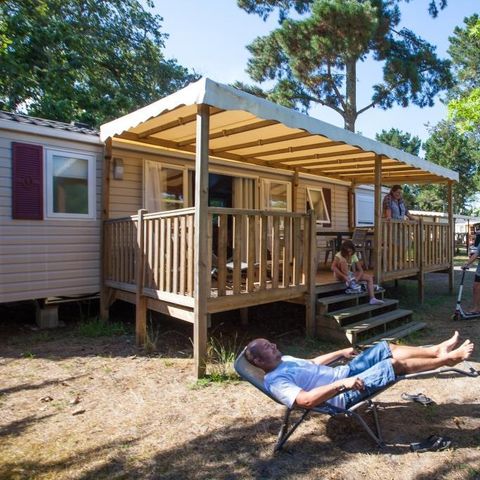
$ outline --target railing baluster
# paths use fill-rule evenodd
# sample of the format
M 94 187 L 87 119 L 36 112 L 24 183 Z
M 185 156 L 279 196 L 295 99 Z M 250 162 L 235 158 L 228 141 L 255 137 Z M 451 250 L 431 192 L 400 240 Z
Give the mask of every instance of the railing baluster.
M 217 267 L 218 271 L 217 278 L 218 295 L 222 296 L 226 294 L 227 270 L 226 264 L 227 262 L 227 231 L 228 219 L 227 215 L 218 215 L 217 250 L 217 259 L 218 264 Z
M 248 241 L 247 269 L 247 284 L 246 286 L 247 292 L 254 292 L 254 276 L 256 248 L 256 244 L 255 240 L 256 236 L 256 217 L 253 215 L 249 215 L 248 218 L 248 234 L 249 232 Z
M 283 261 L 283 286 L 287 288 L 290 284 L 291 268 L 291 217 L 284 217 L 284 245 L 283 252 L 284 250 Z
M 178 293 L 179 269 L 179 217 L 173 217 L 173 234 L 172 238 L 173 244 L 173 254 L 172 277 L 172 289 L 173 293 Z
M 179 290 L 178 292 L 181 296 L 185 294 L 186 286 L 185 258 L 186 254 L 186 218 L 183 214 L 180 219 L 180 277 Z
M 268 218 L 265 214 L 261 214 L 260 219 L 260 254 L 259 277 L 259 286 L 260 290 L 266 289 L 267 269 L 267 265 L 268 261 L 267 254 L 268 244 L 267 246 L 268 238 Z
M 193 284 L 194 282 L 193 276 L 194 277 L 194 214 L 189 214 L 187 219 L 188 233 L 188 237 L 187 270 L 187 292 L 189 296 L 193 296 L 194 290 Z M 208 286 L 210 287 L 211 275 L 207 278 Z M 211 270 L 211 260 L 210 258 L 209 268 L 210 266 L 209 273 Z M 210 288 L 206 291 L 210 292 Z M 208 251 L 211 252 L 211 249 Z

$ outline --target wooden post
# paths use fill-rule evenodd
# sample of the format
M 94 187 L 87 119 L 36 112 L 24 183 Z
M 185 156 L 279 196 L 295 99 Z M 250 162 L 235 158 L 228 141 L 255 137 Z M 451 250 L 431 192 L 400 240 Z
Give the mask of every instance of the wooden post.
M 298 169 L 295 169 L 294 175 L 292 181 L 292 210 L 293 212 L 297 212 L 298 205 L 298 201 L 297 198 L 298 194 L 299 176 Z
M 306 300 L 306 332 L 307 336 L 314 336 L 316 333 L 316 276 L 317 266 L 316 243 L 316 216 L 314 210 L 310 210 L 308 214 L 308 221 L 305 222 L 305 228 L 309 228 L 309 246 L 308 250 L 309 260 L 309 269 L 307 278 L 308 284 L 308 289 L 305 300 Z
M 375 154 L 375 190 L 374 194 L 375 202 L 374 212 L 375 210 L 374 231 L 374 256 L 375 260 L 374 265 L 374 275 L 376 284 L 380 284 L 382 280 L 382 240 L 383 242 L 382 233 L 382 200 L 381 196 L 382 180 L 382 161 L 381 156 Z
M 355 196 L 355 184 L 353 181 L 348 189 L 348 224 L 349 230 L 353 230 L 355 227 L 355 200 L 354 202 Z
M 454 238 L 455 232 L 454 234 L 455 226 L 454 228 L 453 207 L 453 182 L 449 180 L 448 185 L 448 220 L 450 231 L 449 240 L 447 243 L 449 254 L 449 292 L 452 293 L 454 286 L 454 251 L 455 245 Z M 468 254 L 468 246 L 467 248 L 467 256 Z
M 112 154 L 112 139 L 108 138 L 105 145 L 102 180 L 102 199 L 101 222 L 101 247 L 100 276 L 100 318 L 103 320 L 108 320 L 109 314 L 109 307 L 111 302 L 112 290 L 105 285 L 106 277 L 107 273 L 108 251 L 112 246 L 107 244 L 106 228 L 105 223 L 109 216 L 110 182 L 110 173 Z
M 420 217 L 418 226 L 419 232 L 418 230 L 417 243 L 416 247 L 418 254 L 418 264 L 419 268 L 418 279 L 418 294 L 419 302 L 422 303 L 424 302 L 424 281 L 425 271 L 424 273 L 425 265 L 424 245 L 425 237 L 425 228 L 424 221 L 422 217 Z
M 207 301 L 208 295 L 206 278 L 210 273 L 207 268 L 209 262 L 207 257 L 212 254 L 208 250 L 208 173 L 209 151 L 209 105 L 202 104 L 197 106 L 196 131 L 195 186 L 195 216 L 194 251 L 194 351 L 195 375 L 199 378 L 204 376 L 206 372 L 207 327 L 208 323 Z
M 147 211 L 141 208 L 138 212 L 137 235 L 137 252 L 136 275 L 136 340 L 137 346 L 143 346 L 146 339 L 146 324 L 147 300 L 143 293 L 145 270 L 145 250 L 144 246 L 145 242 L 144 233 L 144 215 Z

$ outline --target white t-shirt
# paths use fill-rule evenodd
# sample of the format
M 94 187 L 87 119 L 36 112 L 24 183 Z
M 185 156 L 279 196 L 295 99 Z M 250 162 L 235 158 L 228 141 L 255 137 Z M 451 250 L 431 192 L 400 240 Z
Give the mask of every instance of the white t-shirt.
M 297 396 L 301 390 L 309 391 L 317 387 L 327 385 L 337 380 L 347 378 L 350 372 L 348 365 L 343 365 L 336 367 L 332 367 L 324 365 L 318 365 L 309 360 L 301 359 L 290 356 L 282 356 L 282 362 L 272 371 L 266 374 L 264 378 L 264 384 L 269 393 L 281 402 L 291 408 L 295 401 Z M 345 401 L 342 393 L 326 401 L 330 404 L 340 408 L 345 408 Z

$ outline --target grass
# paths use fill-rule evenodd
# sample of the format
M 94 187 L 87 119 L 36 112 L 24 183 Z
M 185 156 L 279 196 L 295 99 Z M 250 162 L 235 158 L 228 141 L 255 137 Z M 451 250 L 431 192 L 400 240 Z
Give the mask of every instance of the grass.
M 78 334 L 84 337 L 94 338 L 98 337 L 109 336 L 123 335 L 127 333 L 125 327 L 122 323 L 118 322 L 108 322 L 102 321 L 97 317 L 82 322 L 77 326 L 77 330 Z
M 238 381 L 239 377 L 234 368 L 234 361 L 243 346 L 244 342 L 240 342 L 236 334 L 230 338 L 226 338 L 220 333 L 218 337 L 210 337 L 207 347 L 207 356 L 208 374 L 203 378 L 198 380 L 189 387 L 194 390 L 206 387 L 213 383 L 218 383 L 234 381 Z

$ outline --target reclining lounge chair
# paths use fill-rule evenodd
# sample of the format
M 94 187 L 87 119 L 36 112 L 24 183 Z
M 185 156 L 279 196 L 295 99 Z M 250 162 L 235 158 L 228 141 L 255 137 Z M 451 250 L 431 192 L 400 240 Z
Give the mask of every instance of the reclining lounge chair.
M 347 409 L 338 408 L 327 403 L 324 403 L 312 409 L 307 409 L 295 406 L 291 408 L 285 407 L 283 419 L 274 449 L 274 453 L 280 450 L 288 439 L 311 412 L 335 416 L 341 415 L 353 418 L 360 424 L 375 442 L 379 448 L 383 448 L 385 445 L 382 435 L 378 417 L 377 406 L 372 399 L 394 384 L 403 379 L 445 373 L 456 373 L 464 376 L 475 377 L 480 376 L 480 372 L 467 364 L 469 370 L 464 370 L 454 367 L 445 367 L 440 369 L 397 377 L 396 382 L 376 391 L 375 393 Z M 237 358 L 234 364 L 234 368 L 238 374 L 274 401 L 278 403 L 282 404 L 267 391 L 264 385 L 264 372 L 260 369 L 250 363 L 245 356 L 245 348 Z M 361 406 L 366 406 L 368 410 L 372 412 L 375 423 L 375 431 L 369 426 L 361 415 L 357 411 Z M 290 425 L 290 416 L 293 410 L 300 410 L 301 414 L 299 419 Z

